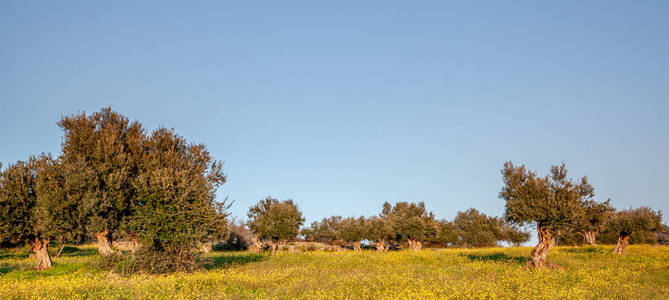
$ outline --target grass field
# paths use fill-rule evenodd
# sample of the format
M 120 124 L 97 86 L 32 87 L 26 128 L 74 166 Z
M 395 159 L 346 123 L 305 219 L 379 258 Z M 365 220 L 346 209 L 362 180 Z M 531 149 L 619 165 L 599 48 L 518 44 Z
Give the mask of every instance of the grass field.
M 69 248 L 61 258 L 54 259 L 54 267 L 48 271 L 38 272 L 30 270 L 34 263 L 26 250 L 0 251 L 0 294 L 2 299 L 27 298 L 211 298 L 381 298 L 604 298 L 669 298 L 669 247 L 657 246 L 630 246 L 626 256 L 611 255 L 611 246 L 583 247 L 558 247 L 550 252 L 548 259 L 562 266 L 565 270 L 524 270 L 523 266 L 532 248 L 442 249 L 417 252 L 404 251 L 381 253 L 367 251 L 359 252 L 308 252 L 295 254 L 281 253 L 272 257 L 244 252 L 212 253 L 207 255 L 208 269 L 192 273 L 182 273 L 167 275 L 141 275 L 123 276 L 95 269 L 90 264 L 97 259 L 96 248 L 87 246 L 78 248 Z

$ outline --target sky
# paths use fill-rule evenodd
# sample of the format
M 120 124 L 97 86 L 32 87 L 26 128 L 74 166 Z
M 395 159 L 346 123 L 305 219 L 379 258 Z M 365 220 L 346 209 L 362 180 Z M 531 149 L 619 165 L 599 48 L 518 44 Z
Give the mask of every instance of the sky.
M 223 161 L 228 180 L 216 196 L 233 200 L 232 215 L 245 220 L 247 209 L 265 196 L 295 200 L 308 222 L 334 215 L 353 216 L 379 214 L 383 202 L 422 201 L 439 218 L 453 219 L 457 212 L 473 207 L 487 214 L 501 217 L 505 202 L 497 197 L 502 185 L 500 170 L 508 159 L 545 175 L 551 165 L 565 162 L 572 178 L 588 175 L 599 201 L 609 199 L 618 210 L 645 205 L 669 213 L 669 1 L 562 1 L 542 4 L 537 1 L 312 1 L 109 1 L 7 1 L 0 1 L 0 160 L 4 165 L 43 151 L 58 155 L 63 131 L 55 124 L 63 116 L 81 112 L 91 113 L 108 106 L 142 123 L 149 132 L 161 126 L 171 128 L 192 142 L 205 144 L 215 158 Z

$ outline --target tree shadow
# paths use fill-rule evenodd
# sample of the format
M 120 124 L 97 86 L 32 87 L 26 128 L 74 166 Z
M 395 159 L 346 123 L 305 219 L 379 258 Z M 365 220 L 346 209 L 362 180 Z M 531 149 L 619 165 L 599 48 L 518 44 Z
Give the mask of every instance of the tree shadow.
M 246 253 L 241 253 L 232 255 L 228 254 L 224 255 L 210 258 L 208 263 L 204 266 L 206 270 L 216 269 L 227 268 L 234 265 L 241 265 L 254 262 L 259 262 L 264 260 L 267 256 L 262 254 Z
M 503 253 L 494 253 L 492 254 L 466 254 L 468 255 L 461 254 L 461 256 L 465 256 L 471 261 L 481 261 L 486 262 L 490 261 L 495 262 L 511 263 L 525 265 L 530 258 L 524 257 L 515 257 L 509 256 Z
M 560 248 L 561 252 L 570 253 L 577 253 L 596 254 L 600 254 L 605 253 L 604 249 L 596 247 L 580 247 L 578 248 L 561 249 Z
M 1 267 L 0 268 L 0 275 L 4 275 L 14 270 L 16 268 L 14 267 L 3 266 Z
M 93 256 L 98 254 L 98 250 L 93 248 L 88 248 L 82 249 L 77 247 L 65 246 L 61 255 L 62 256 L 78 257 L 81 256 Z
M 25 252 L 9 252 L 5 253 L 0 253 L 0 260 L 5 259 L 24 259 L 29 257 L 29 254 Z

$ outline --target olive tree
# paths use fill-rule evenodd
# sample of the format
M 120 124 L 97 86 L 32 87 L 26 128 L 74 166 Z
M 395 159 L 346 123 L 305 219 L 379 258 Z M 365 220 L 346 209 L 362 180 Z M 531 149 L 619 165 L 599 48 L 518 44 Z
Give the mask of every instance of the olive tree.
M 279 201 L 273 197 L 268 197 L 258 202 L 255 206 L 251 206 L 247 215 L 249 219 L 248 224 L 250 229 L 259 239 L 270 241 L 272 255 L 276 252 L 279 244 L 295 238 L 299 234 L 300 228 L 305 220 L 295 203 L 291 200 Z
M 152 133 L 150 137 L 142 144 L 142 155 L 139 165 L 138 176 L 134 182 L 133 191 L 132 212 L 121 228 L 134 234 L 141 244 L 136 256 L 143 270 L 154 273 L 194 270 L 198 266 L 196 248 L 200 243 L 210 239 L 223 239 L 227 233 L 227 217 L 225 201 L 216 202 L 216 189 L 225 182 L 226 177 L 222 170 L 222 163 L 213 159 L 203 144 L 189 143 L 172 130 L 161 128 Z
M 536 226 L 539 242 L 531 253 L 531 259 L 528 263 L 528 267 L 543 267 L 547 265 L 558 267 L 553 264 L 547 263 L 547 254 L 555 244 L 555 237 L 561 228 L 570 228 L 577 224 L 584 206 L 583 202 L 594 197 L 594 189 L 588 182 L 587 177 L 583 177 L 577 181 L 567 178 L 567 171 L 565 165 L 551 166 L 550 175 L 542 177 L 533 172 L 526 169 L 524 165 L 516 166 L 511 162 L 506 162 L 501 172 L 504 184 L 498 197 L 506 201 L 505 217 L 507 221 L 520 226 L 531 224 Z
M 393 206 L 385 202 L 380 216 L 388 221 L 394 233 L 394 240 L 401 241 L 407 240 L 409 249 L 416 251 L 422 250 L 422 242 L 435 239 L 438 234 L 439 226 L 432 212 L 427 211 L 423 202 L 416 203 L 398 202 Z
M 335 242 L 338 238 L 339 227 L 342 223 L 342 216 L 332 216 L 327 218 L 323 218 L 320 222 L 316 221 L 311 223 L 311 226 L 302 230 L 301 234 L 307 239 L 312 241 L 316 241 L 326 243 L 331 243 Z
M 596 238 L 598 233 L 604 231 L 615 210 L 614 208 L 610 206 L 610 200 L 603 202 L 597 202 L 590 200 L 584 202 L 582 213 L 578 221 L 576 230 L 578 234 L 582 235 L 586 243 L 592 245 L 596 245 Z
M 354 251 L 361 251 L 361 240 L 365 238 L 366 228 L 366 222 L 364 217 L 355 218 L 353 217 L 346 218 L 342 219 L 337 229 L 337 237 L 341 240 L 349 243 L 353 243 L 353 247 Z
M 52 261 L 48 251 L 49 244 L 54 239 L 62 242 L 73 239 L 82 232 L 76 201 L 70 196 L 75 193 L 79 186 L 75 174 L 70 173 L 71 169 L 60 164 L 49 156 L 43 154 L 39 156 L 33 156 L 27 161 L 20 161 L 8 166 L 6 170 L 0 172 L 0 240 L 9 242 L 13 244 L 29 244 L 37 259 L 36 270 L 43 270 L 51 267 Z
M 609 225 L 611 231 L 618 233 L 618 238 L 616 246 L 613 251 L 614 254 L 623 254 L 630 241 L 630 236 L 634 233 L 656 232 L 662 229 L 662 213 L 658 211 L 655 211 L 647 207 L 641 207 L 634 209 L 629 209 L 618 212 L 614 215 Z
M 80 205 L 87 217 L 87 230 L 96 236 L 100 255 L 107 255 L 116 253 L 112 247 L 112 234 L 117 231 L 125 218 L 130 214 L 131 202 L 134 196 L 134 182 L 138 173 L 138 162 L 141 142 L 144 138 L 144 132 L 139 122 L 130 122 L 128 118 L 108 108 L 104 108 L 100 111 L 89 115 L 82 113 L 64 117 L 57 123 L 64 132 L 62 147 L 62 158 L 65 163 L 72 163 L 76 161 L 85 161 L 84 168 L 89 170 L 92 177 L 89 189 L 94 196 L 86 198 Z
M 495 217 L 491 217 L 473 208 L 471 208 L 464 212 L 459 212 L 452 222 L 454 229 L 454 233 L 457 237 L 453 245 L 465 247 L 493 247 L 498 246 L 500 241 L 506 241 L 514 244 L 518 244 L 529 240 L 529 235 L 507 224 L 503 219 Z
M 395 235 L 391 224 L 388 219 L 377 216 L 372 216 L 366 220 L 365 230 L 366 228 L 365 238 L 369 240 L 374 242 L 375 247 L 378 252 L 386 251 L 388 249 L 387 242 L 395 238 Z

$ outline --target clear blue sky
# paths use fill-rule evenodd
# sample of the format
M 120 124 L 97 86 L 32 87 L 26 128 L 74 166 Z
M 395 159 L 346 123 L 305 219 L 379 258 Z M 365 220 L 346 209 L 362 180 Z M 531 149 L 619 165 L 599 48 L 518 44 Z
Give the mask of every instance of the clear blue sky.
M 469 1 L 400 2 L 382 1 L 236 1 L 141 1 L 137 3 L 74 1 L 0 1 L 0 160 L 5 164 L 42 151 L 58 154 L 62 134 L 56 123 L 61 116 L 83 111 L 92 112 L 108 105 L 153 129 L 161 125 L 171 127 L 191 141 L 205 143 L 216 158 L 224 161 L 229 180 L 217 194 L 234 200 L 233 215 L 244 218 L 248 207 L 267 195 L 296 200 L 309 222 L 332 215 L 377 215 L 384 201 L 423 201 L 439 217 L 452 219 L 456 212 L 474 207 L 492 215 L 502 215 L 504 202 L 496 197 L 501 186 L 500 168 L 507 159 L 545 173 L 551 164 L 566 162 L 572 176 L 588 175 L 601 201 L 610 198 L 617 209 L 646 205 L 669 212 L 669 1 L 561 1 L 547 5 L 525 0 L 509 3 Z

